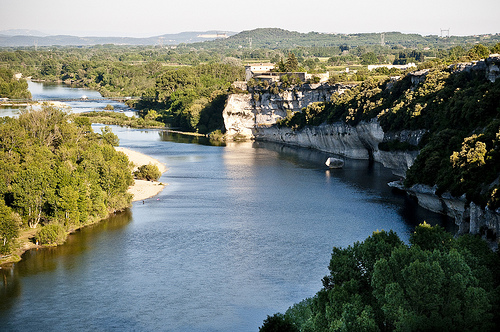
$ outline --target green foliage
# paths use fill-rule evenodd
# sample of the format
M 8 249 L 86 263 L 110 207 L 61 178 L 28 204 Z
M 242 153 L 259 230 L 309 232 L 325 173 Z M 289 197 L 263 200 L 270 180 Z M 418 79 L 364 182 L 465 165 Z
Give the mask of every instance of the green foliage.
M 117 136 L 112 132 L 110 127 L 106 126 L 105 127 L 101 129 L 101 137 L 104 142 L 112 146 L 119 146 L 119 140 Z
M 56 244 L 60 244 L 64 242 L 66 237 L 66 233 L 64 229 L 61 225 L 57 224 L 49 224 L 44 226 L 37 232 L 35 236 L 35 240 L 40 244 L 44 245 L 45 244 L 51 245 Z
M 20 220 L 19 216 L 12 211 L 12 209 L 5 205 L 4 201 L 0 199 L 0 254 L 9 254 L 12 249 L 13 249 L 14 241 L 18 235 L 19 230 Z
M 157 112 L 153 110 L 145 110 L 143 113 L 142 111 L 143 117 L 130 117 L 122 113 L 114 112 L 107 112 L 103 111 L 99 112 L 93 112 L 83 113 L 77 118 L 84 119 L 90 123 L 98 123 L 110 125 L 114 125 L 127 126 L 133 128 L 161 128 L 165 126 L 165 124 L 156 120 L 158 116 Z
M 286 322 L 303 331 L 494 331 L 500 316 L 495 308 L 500 304 L 496 291 L 500 284 L 500 257 L 489 249 L 486 243 L 478 237 L 468 235 L 455 239 L 441 227 L 433 227 L 424 223 L 416 228 L 410 240 L 410 246 L 405 246 L 394 232 L 377 232 L 363 242 L 358 242 L 346 248 L 334 248 L 329 266 L 330 274 L 323 279 L 324 288 L 312 298 L 304 300 L 288 309 L 285 315 L 277 314 L 266 319 L 264 326 L 277 326 Z
M 124 154 L 116 151 L 108 142 L 116 143 L 115 136 L 108 128 L 103 131 L 103 135 L 97 135 L 92 131 L 89 120 L 80 116 L 73 117 L 61 110 L 44 104 L 39 110 L 31 109 L 21 113 L 18 118 L 1 118 L 0 123 L 0 206 L 6 206 L 0 209 L 3 216 L 0 220 L 0 232 L 7 243 L 16 230 L 14 223 L 18 224 L 22 221 L 25 225 L 34 228 L 39 225 L 57 224 L 64 228 L 73 225 L 77 225 L 105 217 L 108 212 L 123 209 L 129 205 L 131 198 L 127 191 L 133 180 L 128 159 Z
M 272 316 L 268 316 L 264 321 L 263 325 L 259 329 L 260 332 L 298 332 L 299 330 L 290 322 L 288 320 L 283 314 L 277 313 Z
M 145 165 L 143 165 L 139 166 L 137 170 L 133 173 L 136 178 L 140 180 L 155 181 L 157 181 L 161 175 L 161 173 L 159 170 L 158 166 L 154 165 L 150 163 L 151 164 Z
M 472 47 L 473 48 L 469 50 L 468 55 L 471 60 L 475 60 L 484 59 L 488 57 L 490 53 L 489 49 L 485 46 L 481 44 L 477 44 Z
M 27 98 L 31 98 L 31 94 L 28 89 L 27 81 L 23 79 L 15 80 L 13 71 L 7 68 L 0 67 L 0 98 L 21 99 Z
M 217 129 L 222 129 L 223 125 L 222 113 L 230 86 L 232 82 L 243 78 L 243 68 L 224 64 L 209 64 L 193 67 L 185 67 L 169 70 L 158 78 L 155 88 L 143 95 L 138 107 L 145 109 L 155 109 L 159 115 L 157 118 L 173 127 L 188 131 L 196 131 L 207 133 Z
M 364 65 L 369 65 L 378 63 L 378 60 L 376 54 L 372 52 L 370 52 L 363 54 L 361 57 L 361 64 Z

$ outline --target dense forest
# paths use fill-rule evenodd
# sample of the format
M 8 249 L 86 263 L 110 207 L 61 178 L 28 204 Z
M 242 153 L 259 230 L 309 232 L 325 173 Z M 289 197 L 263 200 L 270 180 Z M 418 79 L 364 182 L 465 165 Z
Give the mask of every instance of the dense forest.
M 55 107 L 45 105 L 38 109 L 29 109 L 23 112 L 16 118 L 4 117 L 0 118 L 0 254 L 8 254 L 16 245 L 15 240 L 21 228 L 40 228 L 34 238 L 42 244 L 50 244 L 64 241 L 68 230 L 106 217 L 110 212 L 123 209 L 129 206 L 132 197 L 126 191 L 133 182 L 130 164 L 125 154 L 115 151 L 114 146 L 118 146 L 118 139 L 107 126 L 101 133 L 94 133 L 88 118 L 71 115 Z
M 278 313 L 267 317 L 260 329 L 261 332 L 276 331 L 300 331 L 304 332 L 325 331 L 496 331 L 499 325 L 500 256 L 492 251 L 480 237 L 468 235 L 455 238 L 440 227 L 424 223 L 416 227 L 410 238 L 409 245 L 404 244 L 394 232 L 378 231 L 364 241 L 345 248 L 334 247 L 329 266 L 330 273 L 323 278 L 323 287 L 314 297 L 306 299 L 290 307 L 285 314 Z

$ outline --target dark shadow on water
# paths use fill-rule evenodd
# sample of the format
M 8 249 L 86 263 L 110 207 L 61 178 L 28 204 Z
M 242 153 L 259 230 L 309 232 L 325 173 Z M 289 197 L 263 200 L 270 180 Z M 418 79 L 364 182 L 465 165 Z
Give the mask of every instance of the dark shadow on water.
M 21 294 L 21 278 L 45 272 L 53 271 L 61 266 L 66 269 L 70 269 L 73 263 L 74 257 L 79 255 L 88 249 L 88 244 L 97 234 L 105 232 L 112 232 L 121 230 L 131 222 L 132 216 L 130 209 L 115 214 L 100 222 L 90 226 L 83 228 L 68 236 L 67 241 L 62 245 L 55 247 L 36 249 L 29 250 L 23 254 L 21 261 L 13 265 L 13 267 L 0 269 L 0 277 L 2 281 L 0 289 L 0 312 L 10 308 L 15 301 Z
M 161 140 L 166 141 L 179 143 L 196 144 L 210 146 L 224 146 L 224 143 L 211 141 L 208 137 L 202 136 L 198 136 L 173 132 L 165 130 L 158 131 Z
M 326 177 L 331 177 L 355 187 L 360 190 L 372 193 L 377 197 L 374 201 L 381 204 L 394 204 L 399 206 L 398 211 L 399 215 L 405 220 L 408 225 L 414 227 L 425 221 L 430 224 L 442 226 L 448 231 L 454 234 L 458 233 L 458 226 L 456 226 L 452 218 L 427 210 L 419 206 L 417 201 L 403 192 L 394 190 L 388 186 L 388 182 L 401 179 L 394 175 L 390 169 L 386 168 L 380 163 L 369 160 L 363 160 L 351 159 L 312 149 L 291 146 L 277 143 L 257 141 L 253 143 L 253 147 L 257 149 L 261 148 L 267 150 L 276 152 L 279 159 L 288 161 L 302 168 L 317 170 L 325 173 Z M 325 164 L 326 159 L 332 156 L 342 159 L 345 163 L 343 169 L 329 169 Z

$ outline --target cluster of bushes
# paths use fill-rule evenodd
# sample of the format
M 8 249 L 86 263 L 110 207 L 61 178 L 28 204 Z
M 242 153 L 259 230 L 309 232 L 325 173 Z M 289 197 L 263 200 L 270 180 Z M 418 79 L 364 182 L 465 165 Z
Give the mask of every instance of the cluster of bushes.
M 330 274 L 323 278 L 323 288 L 314 296 L 290 307 L 285 314 L 277 314 L 267 317 L 259 331 L 433 331 L 495 331 L 499 324 L 500 256 L 491 250 L 481 238 L 470 235 L 466 235 L 456 238 L 439 226 L 432 227 L 425 223 L 417 226 L 409 241 L 410 245 L 405 245 L 394 232 L 376 232 L 364 241 L 345 248 L 334 247 L 329 267 Z
M 130 163 L 126 155 L 115 150 L 113 146 L 118 144 L 118 138 L 107 127 L 103 129 L 101 134 L 94 133 L 88 118 L 72 116 L 60 109 L 45 104 L 41 109 L 29 109 L 20 113 L 18 118 L 0 117 L 0 252 L 10 252 L 20 227 L 36 228 L 40 225 L 51 225 L 45 230 L 40 232 L 37 237 L 41 243 L 53 243 L 60 240 L 60 228 L 64 230 L 106 217 L 109 212 L 123 209 L 130 205 L 131 195 L 126 191 L 133 182 Z
M 111 125 L 127 126 L 133 128 L 161 128 L 165 126 L 165 124 L 161 122 L 154 120 L 157 118 L 156 111 L 152 110 L 146 110 L 141 113 L 146 115 L 139 117 L 130 117 L 122 113 L 114 112 L 108 112 L 104 111 L 83 113 L 79 114 L 83 117 L 87 117 L 94 123 L 99 123 Z
M 157 166 L 150 163 L 151 164 L 143 165 L 139 166 L 137 170 L 133 172 L 134 175 L 137 179 L 142 180 L 153 181 L 157 181 L 161 175 L 161 173 L 158 167 Z

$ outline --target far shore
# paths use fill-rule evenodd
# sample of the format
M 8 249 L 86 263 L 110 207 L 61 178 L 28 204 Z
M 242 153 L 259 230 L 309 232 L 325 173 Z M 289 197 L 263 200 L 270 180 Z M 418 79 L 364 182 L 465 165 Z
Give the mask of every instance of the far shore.
M 10 256 L 4 257 L 0 257 L 0 270 L 2 267 L 7 267 L 21 260 L 21 256 L 26 250 L 48 247 L 52 245 L 37 245 L 31 240 L 35 235 L 39 228 L 29 228 L 20 231 L 18 239 L 19 248 L 13 252 Z M 136 180 L 134 184 L 127 191 L 133 195 L 133 202 L 147 199 L 155 196 L 163 190 L 166 184 L 156 181 Z M 149 156 L 127 148 L 121 147 L 116 147 L 115 149 L 126 154 L 129 159 L 134 165 L 134 171 L 138 166 L 146 165 L 150 163 L 157 166 L 162 174 L 168 170 L 165 165 L 159 161 Z M 68 234 L 77 230 L 78 228 L 70 229 Z M 90 222 L 82 227 L 91 225 L 96 222 Z

